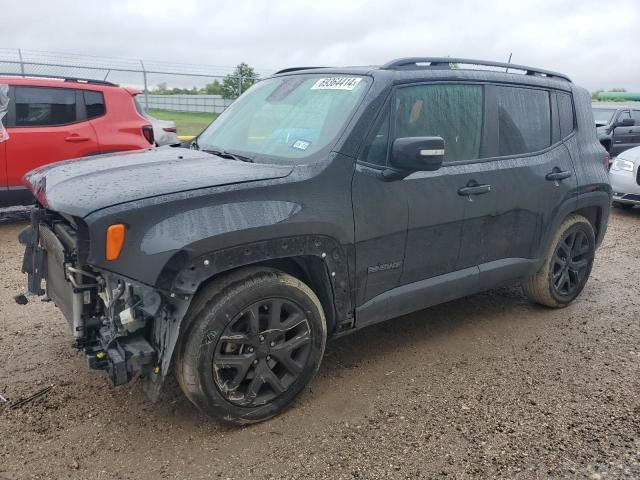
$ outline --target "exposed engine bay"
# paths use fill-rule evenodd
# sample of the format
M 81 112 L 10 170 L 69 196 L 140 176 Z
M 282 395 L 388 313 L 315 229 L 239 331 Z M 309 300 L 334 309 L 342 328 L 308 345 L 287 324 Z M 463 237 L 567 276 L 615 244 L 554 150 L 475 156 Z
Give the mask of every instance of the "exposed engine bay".
M 153 401 L 157 400 L 168 363 L 163 361 L 164 354 L 171 343 L 169 351 L 173 350 L 176 336 L 168 326 L 175 320 L 176 302 L 165 302 L 162 294 L 155 289 L 104 270 L 97 270 L 85 264 L 86 252 L 82 249 L 89 241 L 81 238 L 83 232 L 73 220 L 41 208 L 33 208 L 31 225 L 21 232 L 19 239 L 26 249 L 22 271 L 28 274 L 28 290 L 31 295 L 45 295 L 45 300 L 53 301 L 62 311 L 69 324 L 74 336 L 74 347 L 85 351 L 87 367 L 106 371 L 113 385 L 122 385 L 139 378 L 143 379 L 147 393 Z

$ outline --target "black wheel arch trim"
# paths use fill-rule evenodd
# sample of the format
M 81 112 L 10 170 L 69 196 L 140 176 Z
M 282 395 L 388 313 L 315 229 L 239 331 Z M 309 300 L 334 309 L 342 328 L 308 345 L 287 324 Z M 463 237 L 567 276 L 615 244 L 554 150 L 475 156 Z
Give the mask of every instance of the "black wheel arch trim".
M 594 226 L 596 238 L 596 247 L 598 247 L 602 241 L 606 232 L 608 223 L 611 201 L 611 189 L 609 185 L 603 186 L 596 186 L 584 187 L 579 191 L 574 192 L 575 196 L 568 198 L 558 206 L 554 213 L 552 223 L 545 233 L 545 236 L 539 244 L 538 251 L 534 257 L 539 259 L 539 266 L 543 266 L 544 256 L 557 230 L 564 220 L 571 214 L 577 214 L 585 216 Z
M 316 291 L 328 313 L 329 330 L 343 331 L 352 328 L 354 319 L 350 284 L 348 255 L 345 248 L 336 240 L 326 235 L 303 235 L 300 236 L 283 237 L 241 245 L 212 252 L 193 258 L 185 262 L 185 252 L 176 254 L 168 263 L 160 277 L 161 288 L 178 297 L 193 296 L 204 283 L 222 274 L 244 267 L 261 265 L 278 268 L 277 260 L 293 260 L 308 275 L 315 287 L 326 286 L 324 293 Z M 180 269 L 171 265 L 181 264 Z

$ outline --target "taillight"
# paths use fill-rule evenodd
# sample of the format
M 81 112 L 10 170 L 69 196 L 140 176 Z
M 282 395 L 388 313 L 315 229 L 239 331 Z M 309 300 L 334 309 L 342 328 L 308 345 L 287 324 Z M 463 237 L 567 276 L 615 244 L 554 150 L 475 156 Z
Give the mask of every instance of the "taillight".
M 175 127 L 166 127 L 162 129 L 162 130 L 169 133 L 177 133 L 177 128 Z
M 610 158 L 608 154 L 607 153 L 604 157 L 604 165 L 606 170 L 608 171 L 610 168 Z
M 146 140 L 152 145 L 155 143 L 154 136 L 153 127 L 150 125 L 146 125 L 142 127 L 142 132 Z
M 105 246 L 105 256 L 107 260 L 112 261 L 119 258 L 123 245 L 124 245 L 126 228 L 124 224 L 112 224 L 107 228 Z

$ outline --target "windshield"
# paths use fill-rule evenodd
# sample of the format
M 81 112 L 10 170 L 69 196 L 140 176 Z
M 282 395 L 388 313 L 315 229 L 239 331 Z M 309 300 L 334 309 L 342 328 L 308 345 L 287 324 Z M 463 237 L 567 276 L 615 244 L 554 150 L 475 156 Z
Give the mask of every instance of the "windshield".
M 610 109 L 594 108 L 593 111 L 594 118 L 596 123 L 607 124 L 609 123 L 612 117 L 616 110 L 614 109 Z
M 254 160 L 261 155 L 289 159 L 294 162 L 331 146 L 349 118 L 370 82 L 367 77 L 347 76 L 298 75 L 286 77 L 267 79 L 256 84 L 237 100 L 197 138 L 198 149 L 242 154 Z

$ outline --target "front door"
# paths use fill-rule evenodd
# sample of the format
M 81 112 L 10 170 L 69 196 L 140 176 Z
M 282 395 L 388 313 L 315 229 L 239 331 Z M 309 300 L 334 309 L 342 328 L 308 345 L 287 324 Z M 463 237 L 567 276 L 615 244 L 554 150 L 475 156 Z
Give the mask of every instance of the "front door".
M 613 156 L 617 155 L 623 151 L 635 146 L 634 141 L 634 126 L 624 126 L 620 125 L 613 128 L 613 138 L 611 152 Z M 619 112 L 614 125 L 620 124 L 625 120 L 629 120 L 633 119 L 629 110 L 624 110 Z
M 8 185 L 7 181 L 6 160 L 6 142 L 0 142 L 0 191 L 6 190 Z
M 634 147 L 640 146 L 640 110 L 631 110 L 631 116 L 635 123 L 632 129 L 633 133 L 633 137 L 632 142 Z
M 457 194 L 458 186 L 466 184 L 471 178 L 464 163 L 481 156 L 483 113 L 483 87 L 479 85 L 430 84 L 399 87 L 374 128 L 374 132 L 357 165 L 353 183 L 353 203 L 355 224 L 358 297 L 355 303 L 377 319 L 389 316 L 384 305 L 394 305 L 397 316 L 407 311 L 458 296 L 466 289 L 473 290 L 477 282 L 477 268 L 473 267 L 462 273 L 456 273 L 467 200 Z M 380 173 L 388 164 L 393 140 L 398 137 L 441 136 L 445 141 L 445 162 L 440 170 L 433 172 L 414 172 L 403 179 L 384 180 Z M 400 299 L 413 296 L 411 303 L 399 301 L 400 306 L 382 301 L 386 297 Z M 429 291 L 437 293 L 431 301 Z
M 84 120 L 81 107 L 83 104 L 80 93 L 74 89 L 15 86 L 12 91 L 10 107 L 10 122 L 8 132 L 10 137 L 6 144 L 7 179 L 9 187 L 20 186 L 22 176 L 29 171 L 40 166 L 62 160 L 81 157 L 99 150 L 96 136 L 93 128 L 88 121 Z
M 7 132 L 5 128 L 4 128 L 7 123 L 7 116 L 9 103 L 9 99 L 8 95 L 9 91 L 9 86 L 6 84 L 0 84 L 0 193 L 7 188 L 6 154 L 6 148 Z

